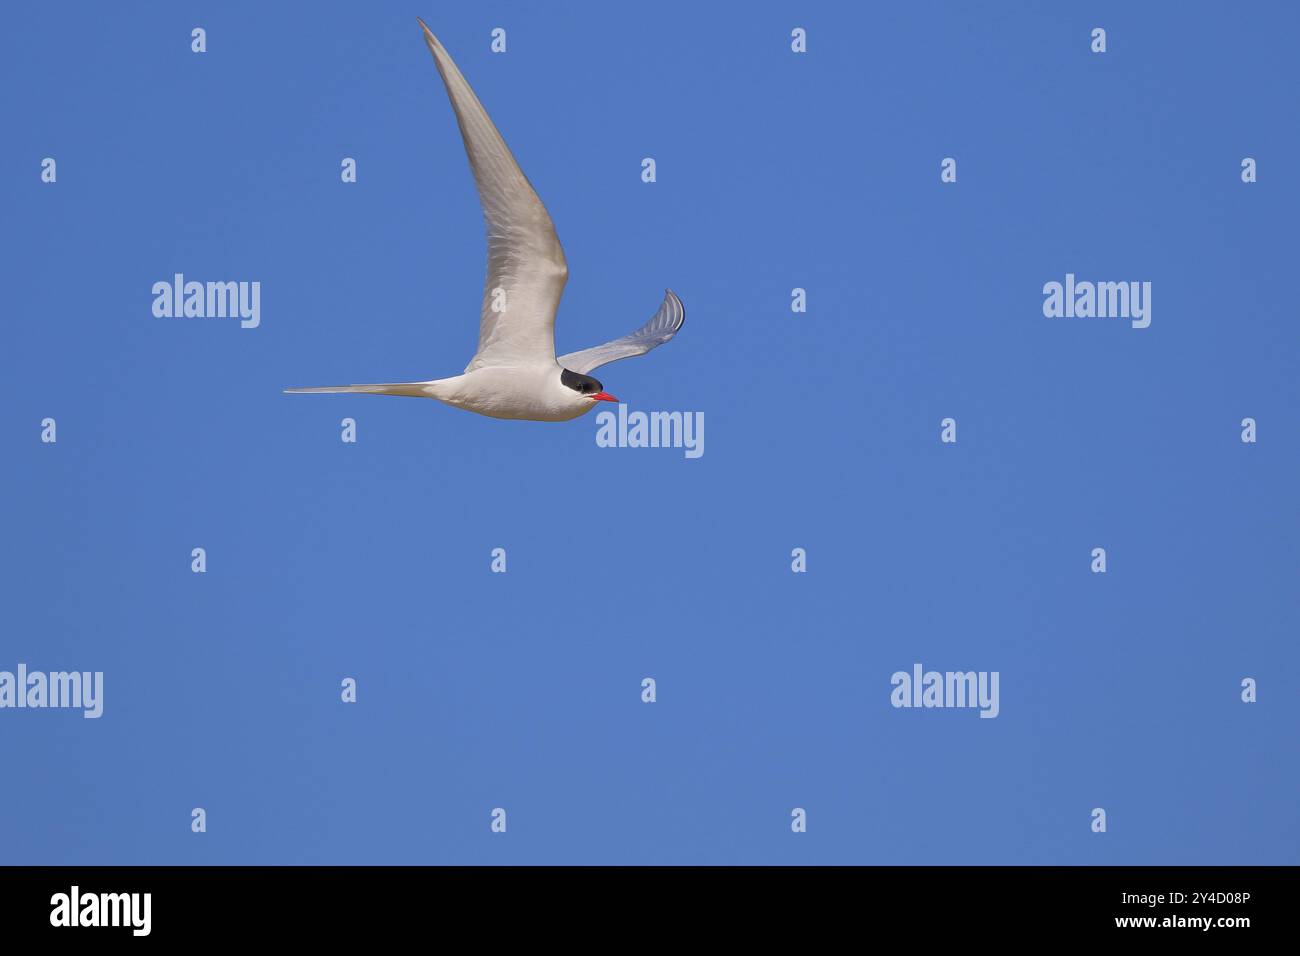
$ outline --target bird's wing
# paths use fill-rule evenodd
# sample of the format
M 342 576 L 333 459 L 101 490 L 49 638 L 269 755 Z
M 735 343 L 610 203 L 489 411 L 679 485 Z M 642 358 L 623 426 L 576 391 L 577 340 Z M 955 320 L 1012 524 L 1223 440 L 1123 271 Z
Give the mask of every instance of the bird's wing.
M 560 356 L 556 360 L 561 366 L 575 372 L 584 373 L 616 360 L 643 354 L 671 339 L 684 324 L 685 314 L 684 306 L 678 296 L 670 290 L 665 290 L 665 298 L 659 309 L 647 323 L 635 331 L 621 338 L 594 347 Z
M 481 312 L 478 349 L 465 372 L 488 366 L 528 365 L 554 360 L 554 319 L 569 270 L 550 216 L 476 96 L 441 43 L 421 20 L 424 36 L 442 78 L 458 122 L 486 220 L 488 247 L 487 273 Z

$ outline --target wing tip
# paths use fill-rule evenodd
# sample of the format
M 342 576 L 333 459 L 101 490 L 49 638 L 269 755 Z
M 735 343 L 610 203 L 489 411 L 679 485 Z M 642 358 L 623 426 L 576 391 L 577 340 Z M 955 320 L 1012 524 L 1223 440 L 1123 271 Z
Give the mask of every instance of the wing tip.
M 422 18 L 417 15 L 416 19 L 422 29 L 425 36 L 426 42 L 432 49 L 440 46 L 440 42 Z
M 673 327 L 674 333 L 683 327 L 686 315 L 686 310 L 679 296 L 669 288 L 665 288 L 666 297 L 674 303 L 679 314 L 678 318 Z

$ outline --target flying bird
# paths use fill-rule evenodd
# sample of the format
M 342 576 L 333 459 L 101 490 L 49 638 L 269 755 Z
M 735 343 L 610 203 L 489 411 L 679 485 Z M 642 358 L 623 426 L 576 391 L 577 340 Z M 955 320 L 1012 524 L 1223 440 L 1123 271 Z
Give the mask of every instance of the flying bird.
M 600 401 L 618 402 L 590 372 L 608 363 L 648 352 L 672 338 L 683 325 L 685 314 L 681 300 L 669 289 L 656 314 L 638 330 L 606 343 L 556 357 L 554 343 L 554 321 L 568 272 L 566 259 L 549 214 L 478 99 L 442 44 L 420 19 L 424 37 L 445 86 L 460 129 L 486 221 L 488 245 L 487 272 L 481 309 L 478 348 L 462 374 L 432 381 L 286 389 L 286 393 L 356 393 L 425 397 L 494 418 L 565 422 L 586 413 Z

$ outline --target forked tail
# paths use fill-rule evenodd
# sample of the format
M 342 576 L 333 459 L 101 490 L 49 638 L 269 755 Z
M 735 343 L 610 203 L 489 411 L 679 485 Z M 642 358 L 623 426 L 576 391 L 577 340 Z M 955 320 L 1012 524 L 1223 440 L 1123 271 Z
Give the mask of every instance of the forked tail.
M 423 397 L 432 397 L 426 389 L 429 383 L 416 382 L 412 383 L 397 383 L 315 387 L 287 388 L 282 391 L 287 394 L 300 394 L 355 393 Z

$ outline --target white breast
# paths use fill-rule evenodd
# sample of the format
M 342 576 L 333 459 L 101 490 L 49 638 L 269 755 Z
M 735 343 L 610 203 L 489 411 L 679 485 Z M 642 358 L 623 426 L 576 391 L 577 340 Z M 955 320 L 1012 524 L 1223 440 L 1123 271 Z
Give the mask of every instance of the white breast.
M 564 421 L 579 417 L 596 404 L 592 400 L 560 384 L 560 366 L 552 364 L 518 368 L 495 366 L 483 367 L 456 377 L 429 383 L 427 394 L 445 403 L 494 418 L 546 421 Z

